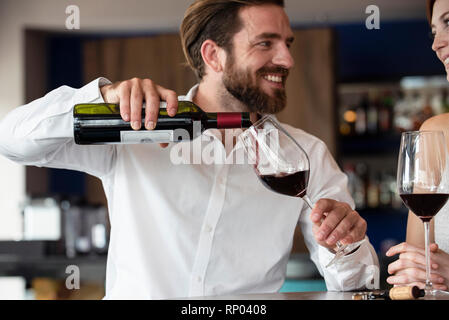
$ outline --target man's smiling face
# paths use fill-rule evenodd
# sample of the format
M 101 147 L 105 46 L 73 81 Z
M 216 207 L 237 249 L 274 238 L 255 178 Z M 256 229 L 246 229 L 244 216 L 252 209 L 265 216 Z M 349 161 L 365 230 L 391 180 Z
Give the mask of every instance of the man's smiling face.
M 250 112 L 269 113 L 276 113 L 282 110 L 286 104 L 285 84 L 289 71 L 293 66 L 294 62 L 289 50 L 290 46 L 293 41 L 293 35 L 288 18 L 283 8 L 275 5 L 248 6 L 240 10 L 239 15 L 243 25 L 242 29 L 234 36 L 232 53 L 228 54 L 223 75 L 223 83 L 226 89 L 236 98 L 245 104 Z

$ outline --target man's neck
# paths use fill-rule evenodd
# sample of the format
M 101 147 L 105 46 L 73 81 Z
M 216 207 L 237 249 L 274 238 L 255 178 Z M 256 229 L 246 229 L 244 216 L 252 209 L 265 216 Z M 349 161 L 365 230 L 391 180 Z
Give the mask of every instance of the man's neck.
M 202 81 L 199 85 L 197 90 L 193 98 L 193 102 L 200 107 L 203 111 L 208 112 L 247 112 L 247 107 L 235 98 L 223 87 L 211 85 L 211 83 L 206 81 Z M 257 113 L 251 113 L 250 118 L 253 123 L 257 121 L 258 119 Z M 225 131 L 222 129 L 220 130 L 222 137 L 225 137 Z
M 247 107 L 242 103 L 232 96 L 224 87 L 216 85 L 210 81 L 202 81 L 199 85 L 196 93 L 193 98 L 193 102 L 199 106 L 203 111 L 208 112 L 247 112 Z

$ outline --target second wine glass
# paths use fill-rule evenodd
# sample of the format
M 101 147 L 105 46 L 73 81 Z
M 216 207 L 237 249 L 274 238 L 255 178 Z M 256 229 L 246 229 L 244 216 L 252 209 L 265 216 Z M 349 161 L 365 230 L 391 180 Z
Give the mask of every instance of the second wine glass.
M 449 298 L 449 292 L 434 289 L 430 277 L 430 261 L 429 236 L 430 222 L 433 218 L 447 202 L 449 197 L 449 181 L 448 176 L 449 172 L 447 151 L 443 132 L 437 131 L 414 131 L 402 133 L 398 163 L 397 180 L 397 185 L 399 194 L 405 205 L 417 216 L 423 221 L 425 234 L 425 252 L 426 266 L 425 299 L 431 299 L 440 297 Z

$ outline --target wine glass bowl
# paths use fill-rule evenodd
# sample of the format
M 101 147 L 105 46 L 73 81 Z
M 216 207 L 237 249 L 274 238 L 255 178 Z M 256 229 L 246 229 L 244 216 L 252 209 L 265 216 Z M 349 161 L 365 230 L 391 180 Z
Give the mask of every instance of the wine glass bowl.
M 425 233 L 426 279 L 425 289 L 427 298 L 434 298 L 440 296 L 447 297 L 448 292 L 438 290 L 434 290 L 430 277 L 429 224 L 432 219 L 446 203 L 449 199 L 448 158 L 446 145 L 443 132 L 439 131 L 413 131 L 402 133 L 398 163 L 397 178 L 397 182 L 398 192 L 405 205 L 417 216 L 423 221 Z
M 249 163 L 253 165 L 256 173 L 263 185 L 272 191 L 282 194 L 297 197 L 301 197 L 306 194 L 309 177 L 309 159 L 307 154 L 297 142 L 280 125 L 275 119 L 270 116 L 265 116 L 251 127 L 239 137 L 243 144 L 248 155 Z

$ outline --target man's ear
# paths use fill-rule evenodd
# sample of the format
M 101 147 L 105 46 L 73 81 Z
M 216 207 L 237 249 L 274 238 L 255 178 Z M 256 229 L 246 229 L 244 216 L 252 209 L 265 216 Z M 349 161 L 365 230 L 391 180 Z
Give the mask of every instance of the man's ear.
M 214 41 L 209 39 L 204 41 L 201 47 L 201 52 L 204 63 L 216 73 L 223 71 L 225 63 L 226 55 L 223 49 L 218 46 Z

